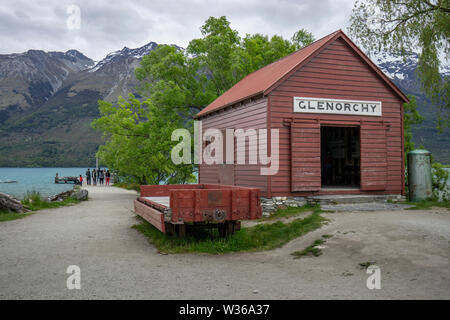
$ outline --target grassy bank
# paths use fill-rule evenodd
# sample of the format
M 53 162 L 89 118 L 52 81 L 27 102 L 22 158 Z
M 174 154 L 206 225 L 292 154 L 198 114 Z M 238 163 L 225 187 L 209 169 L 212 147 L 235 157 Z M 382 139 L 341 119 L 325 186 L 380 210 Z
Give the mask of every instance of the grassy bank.
M 167 253 L 200 253 L 219 254 L 243 251 L 257 251 L 268 250 L 280 247 L 289 241 L 321 227 L 325 220 L 320 214 L 319 209 L 308 210 L 313 211 L 311 215 L 302 219 L 297 219 L 289 223 L 283 223 L 279 221 L 274 223 L 261 224 L 248 228 L 243 228 L 227 238 L 220 238 L 216 229 L 196 228 L 188 229 L 188 233 L 186 238 L 179 238 L 166 235 L 141 218 L 143 223 L 133 226 L 134 228 L 144 234 L 159 251 Z M 288 207 L 286 214 L 294 215 L 293 210 Z M 303 207 L 301 208 L 295 208 L 298 214 L 305 211 Z M 283 211 L 278 212 L 281 215 Z
M 301 207 L 290 207 L 283 209 L 278 209 L 268 217 L 266 218 L 262 218 L 262 220 L 272 220 L 282 218 L 287 218 L 289 217 L 298 215 L 298 214 L 306 212 L 321 213 L 322 211 L 319 205 L 311 205 L 307 204 Z
M 7 221 L 9 221 L 23 218 L 30 215 L 35 212 L 21 213 L 14 213 L 7 211 L 9 210 L 0 209 L 0 222 Z
M 26 213 L 12 213 L 6 210 L 0 210 L 0 222 L 5 221 L 9 221 L 23 218 L 32 214 L 39 210 L 62 207 L 79 203 L 80 201 L 70 197 L 58 202 L 51 202 L 44 200 L 41 196 L 39 192 L 33 191 L 31 192 L 27 192 L 27 194 L 21 202 L 24 207 L 31 211 Z

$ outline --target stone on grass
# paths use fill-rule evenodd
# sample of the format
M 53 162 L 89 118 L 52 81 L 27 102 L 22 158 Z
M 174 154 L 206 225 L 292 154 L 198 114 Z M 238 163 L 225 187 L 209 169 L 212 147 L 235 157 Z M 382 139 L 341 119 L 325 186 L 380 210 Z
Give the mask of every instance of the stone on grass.
M 48 197 L 48 201 L 52 202 L 56 201 L 60 202 L 69 197 L 73 194 L 73 190 L 70 190 Z
M 77 191 L 73 194 L 73 196 L 76 200 L 83 201 L 88 200 L 88 191 L 85 189 L 81 189 Z

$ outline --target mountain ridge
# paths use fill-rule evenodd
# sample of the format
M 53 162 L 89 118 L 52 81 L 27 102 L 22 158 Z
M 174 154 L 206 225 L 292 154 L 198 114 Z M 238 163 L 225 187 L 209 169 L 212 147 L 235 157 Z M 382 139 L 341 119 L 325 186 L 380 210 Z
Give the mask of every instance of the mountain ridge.
M 73 49 L 65 52 L 45 52 L 41 50 L 29 50 L 23 53 L 0 55 L 0 109 L 4 109 L 14 107 L 14 109 L 26 110 L 36 105 L 43 103 L 47 100 L 62 87 L 65 81 L 69 76 L 87 68 L 93 64 L 93 60 L 85 56 L 79 51 Z

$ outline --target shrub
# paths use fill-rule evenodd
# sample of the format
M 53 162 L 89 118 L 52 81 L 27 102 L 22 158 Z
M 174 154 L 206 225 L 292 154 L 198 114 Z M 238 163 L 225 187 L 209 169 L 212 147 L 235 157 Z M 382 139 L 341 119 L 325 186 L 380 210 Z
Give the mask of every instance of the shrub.
M 432 182 L 433 200 L 438 201 L 450 201 L 450 188 L 448 184 L 449 176 L 449 171 L 445 169 L 444 165 L 437 162 L 432 162 Z

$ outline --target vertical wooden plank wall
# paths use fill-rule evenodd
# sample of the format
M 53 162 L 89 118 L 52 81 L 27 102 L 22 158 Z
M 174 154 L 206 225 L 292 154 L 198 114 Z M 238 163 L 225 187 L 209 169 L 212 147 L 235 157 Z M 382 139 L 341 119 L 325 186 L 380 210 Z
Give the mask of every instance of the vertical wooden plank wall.
M 291 136 L 291 142 L 290 147 L 292 151 L 291 162 L 291 191 L 319 191 L 321 187 L 321 164 L 320 129 L 320 124 L 317 122 L 313 123 L 301 122 L 291 122 L 290 128 Z
M 387 158 L 387 146 L 386 133 L 389 128 L 382 123 L 362 123 L 360 132 L 361 140 L 360 150 L 361 158 L 360 162 L 361 164 L 360 170 L 361 174 L 361 190 L 367 191 L 384 190 L 386 189 L 387 181 L 387 172 L 388 167 Z
M 253 129 L 257 130 L 267 128 L 267 98 L 261 98 L 254 100 L 248 100 L 244 103 L 217 113 L 202 118 L 202 127 L 203 133 L 209 128 L 215 128 L 224 131 L 228 128 L 233 129 L 244 129 L 242 130 Z M 234 165 L 234 185 L 246 187 L 255 187 L 259 188 L 264 196 L 267 191 L 267 176 L 260 176 L 260 165 L 252 165 L 248 164 L 249 152 L 256 153 L 258 150 L 249 150 L 248 141 L 248 137 L 246 140 L 246 165 Z M 220 172 L 222 165 L 199 165 L 199 183 L 204 183 L 221 184 L 220 175 L 224 176 Z M 235 151 L 237 146 L 235 139 Z

